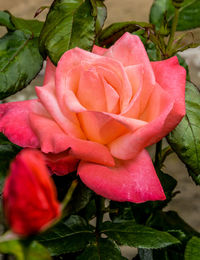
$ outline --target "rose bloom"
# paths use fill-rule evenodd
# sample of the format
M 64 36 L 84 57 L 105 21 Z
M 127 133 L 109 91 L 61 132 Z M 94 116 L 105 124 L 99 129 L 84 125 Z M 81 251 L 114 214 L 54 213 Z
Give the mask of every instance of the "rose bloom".
M 164 200 L 165 196 L 149 155 L 144 148 L 155 143 L 168 134 L 180 121 L 185 113 L 185 78 L 186 74 L 184 68 L 180 66 L 176 56 L 164 61 L 150 62 L 144 47 L 139 37 L 126 33 L 111 47 L 107 49 L 94 46 L 93 53 L 77 48 L 65 52 L 55 68 L 48 58 L 43 87 L 35 87 L 38 99 L 4 104 L 0 105 L 0 130 L 14 143 L 23 147 L 40 148 L 43 153 L 48 154 L 47 162 L 53 170 L 52 171 L 60 175 L 65 174 L 76 169 L 79 176 L 86 185 L 97 193 L 109 199 L 119 201 L 129 201 L 138 203 L 150 200 Z
M 56 190 L 54 184 L 49 175 L 48 169 L 47 169 L 44 157 L 40 151 L 29 149 L 24 149 L 19 153 L 11 164 L 9 176 L 7 177 L 3 191 L 3 204 L 5 215 L 12 230 L 19 235 L 25 236 L 35 234 L 44 228 L 61 215 L 61 209 L 56 197 Z

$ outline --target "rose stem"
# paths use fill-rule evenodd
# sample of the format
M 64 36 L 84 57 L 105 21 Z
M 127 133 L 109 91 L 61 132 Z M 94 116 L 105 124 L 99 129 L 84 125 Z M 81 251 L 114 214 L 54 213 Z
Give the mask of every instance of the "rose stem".
M 156 170 L 160 170 L 161 165 L 160 164 L 161 155 L 162 151 L 162 138 L 157 144 L 156 142 L 156 146 L 155 159 L 154 165 L 156 169 Z
M 104 198 L 100 196 L 96 195 L 95 199 L 96 209 L 96 236 L 98 240 L 99 236 L 100 226 L 103 220 L 104 213 L 105 207 L 105 198 Z
M 69 188 L 67 193 L 63 201 L 62 202 L 62 210 L 64 210 L 70 201 L 72 197 L 73 193 L 75 189 L 78 184 L 78 180 L 74 180 L 71 185 L 70 188 Z
M 170 53 L 174 39 L 175 34 L 177 25 L 178 24 L 179 12 L 179 8 L 175 8 L 175 14 L 173 20 L 172 26 L 169 39 L 167 49 L 167 53 L 170 57 Z

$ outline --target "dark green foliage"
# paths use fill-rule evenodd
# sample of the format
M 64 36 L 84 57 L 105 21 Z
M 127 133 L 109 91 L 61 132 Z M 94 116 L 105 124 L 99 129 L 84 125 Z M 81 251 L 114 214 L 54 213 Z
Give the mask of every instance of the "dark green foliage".
M 182 120 L 180 124 L 168 135 L 167 139 L 172 148 L 177 154 L 182 161 L 184 162 L 188 169 L 189 173 L 195 182 L 196 184 L 200 185 L 200 112 L 199 114 L 200 108 L 200 93 L 198 89 L 191 83 L 187 81 L 186 88 L 186 116 Z
M 43 54 L 49 56 L 54 64 L 56 64 L 64 52 L 75 47 L 78 47 L 89 51 L 91 50 L 95 40 L 96 30 L 96 17 L 97 13 L 94 9 L 93 6 L 89 0 L 76 0 L 72 1 L 68 0 L 55 0 L 52 5 L 49 12 L 40 36 L 40 49 Z
M 200 25 L 200 18 L 199 14 L 200 10 L 200 1 L 198 0 L 185 0 L 182 6 L 179 11 L 179 18 L 178 23 L 177 30 L 180 31 L 186 30 L 199 27 Z M 164 15 L 168 16 L 167 17 L 166 16 L 169 28 L 170 27 L 174 16 L 174 11 L 175 9 L 173 5 L 171 0 L 154 0 L 154 2 L 151 8 L 150 17 L 150 22 L 156 25 L 157 30 L 162 28 L 162 24 Z
M 4 37 L 0 39 L 0 80 L 1 84 L 0 89 L 0 100 L 15 93 L 28 85 L 33 78 L 37 75 L 40 70 L 42 66 L 43 60 L 39 52 L 38 47 L 38 38 L 33 38 L 30 34 L 26 34 L 19 30 L 12 32 L 8 32 Z
M 103 223 L 101 228 L 101 232 L 105 234 L 110 238 L 114 240 L 117 244 L 122 245 L 126 245 L 134 247 L 143 248 L 149 248 L 153 249 L 166 247 L 170 245 L 179 243 L 179 240 L 178 240 L 167 232 L 162 232 L 152 228 L 136 224 L 134 221 L 124 221 L 119 223 L 105 222 Z
M 129 22 L 121 22 L 112 24 L 103 30 L 99 36 L 98 41 L 98 42 L 101 46 L 105 46 L 104 45 L 108 47 L 113 44 L 118 39 L 126 32 L 130 32 L 131 33 L 137 31 L 142 28 L 147 28 L 151 27 L 151 25 L 147 23 L 141 22 L 141 23 L 133 21 Z
M 89 242 L 94 240 L 95 239 L 95 235 L 93 232 L 93 228 L 89 225 L 88 225 L 84 219 L 79 216 L 75 215 L 71 215 L 70 217 L 65 220 L 62 221 L 54 227 L 48 231 L 38 237 L 37 240 L 45 246 L 47 247 L 51 254 L 52 255 L 58 255 L 73 252 L 79 251 L 85 248 Z
M 1 133 L 0 134 L 0 171 L 0 191 L 2 191 L 3 186 L 6 175 L 8 171 L 10 162 L 16 155 L 21 149 L 20 147 L 12 143 Z
M 100 239 L 96 241 L 96 242 L 89 245 L 86 248 L 83 252 L 78 258 L 77 256 L 77 260 L 121 260 L 125 259 L 125 258 L 121 256 L 121 253 L 119 248 L 114 241 L 111 240 L 106 238 L 107 239 L 100 238 Z
M 191 238 L 188 243 L 186 247 L 185 254 L 185 260 L 199 260 L 200 258 L 200 238 L 194 236 L 194 237 Z
M 39 52 L 38 45 L 38 37 L 40 33 L 43 23 L 36 20 L 25 20 L 11 15 L 10 13 L 0 11 L 0 25 L 7 27 L 8 31 L 9 32 L 0 39 L 0 80 L 1 84 L 0 89 L 0 99 L 5 98 L 13 94 L 27 86 L 36 76 L 42 68 L 43 61 L 42 57 Z

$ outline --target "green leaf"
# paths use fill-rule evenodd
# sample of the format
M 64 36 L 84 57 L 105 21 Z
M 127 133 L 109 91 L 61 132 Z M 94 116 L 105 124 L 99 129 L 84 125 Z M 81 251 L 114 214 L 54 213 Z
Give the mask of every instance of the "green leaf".
M 109 215 L 112 221 L 115 222 L 120 222 L 126 220 L 134 220 L 134 216 L 133 214 L 131 205 L 132 203 L 125 202 L 121 203 L 123 202 L 110 201 L 110 205 L 111 213 Z
M 9 13 L 4 11 L 0 11 L 0 25 L 3 26 L 7 27 L 9 30 L 13 30 L 15 29 L 13 24 L 12 24 L 10 15 Z
M 105 222 L 103 223 L 101 228 L 101 232 L 105 234 L 110 238 L 116 241 L 117 244 L 122 245 L 126 245 L 134 247 L 154 249 L 167 247 L 167 246 L 179 243 L 179 240 L 172 236 L 168 233 L 159 231 L 145 226 L 139 225 L 137 224 L 132 221 L 125 221 L 121 223 L 117 223 Z
M 0 134 L 0 163 L 1 167 L 0 168 L 0 191 L 1 193 L 4 183 L 5 179 L 9 166 L 10 162 L 16 155 L 21 149 L 20 147 L 12 143 L 1 133 Z
M 99 36 L 98 41 L 101 46 L 105 46 L 104 45 L 108 47 L 111 45 L 118 39 L 126 32 L 130 32 L 131 33 L 136 31 L 142 28 L 147 28 L 151 27 L 151 25 L 147 23 L 143 22 L 139 22 L 131 21 L 129 22 L 121 22 L 112 24 L 103 30 Z
M 107 238 L 105 239 L 101 238 L 95 243 L 91 243 L 93 244 L 88 245 L 81 255 L 78 258 L 77 256 L 77 260 L 121 260 L 125 258 L 122 258 L 121 253 L 119 248 L 114 241 L 111 240 Z
M 185 260 L 199 260 L 200 258 L 200 238 L 194 237 L 192 237 L 187 244 L 185 252 Z
M 21 18 L 17 18 L 17 17 L 11 15 L 11 20 L 15 28 L 15 30 L 20 30 L 26 33 L 32 34 L 35 37 L 39 37 L 41 31 L 44 24 L 44 22 L 39 21 L 35 19 L 33 20 L 26 20 Z
M 35 37 L 39 37 L 41 30 L 43 26 L 44 22 L 39 21 L 35 19 L 29 20 L 16 17 L 11 14 L 7 11 L 0 11 L 0 25 L 7 27 L 8 30 L 12 31 L 16 30 L 20 30 L 26 33 L 28 33 L 34 36 Z
M 199 114 L 200 108 L 200 93 L 198 89 L 191 83 L 187 81 L 186 88 L 186 116 L 182 120 L 180 124 L 168 135 L 167 139 L 172 149 L 176 152 L 180 159 L 184 162 L 188 169 L 189 173 L 195 182 L 196 184 L 200 185 L 200 112 Z
M 16 259 L 19 260 L 24 260 L 23 248 L 22 245 L 18 239 L 13 233 L 9 232 L 6 233 L 0 236 L 0 253 L 6 254 L 10 254 L 15 255 Z
M 175 9 L 172 4 L 171 1 L 172 0 L 154 0 L 153 4 L 150 11 L 150 15 L 149 19 L 151 23 L 155 25 L 157 30 L 159 30 L 161 27 L 163 22 L 164 16 L 166 13 L 167 10 L 167 20 L 168 20 L 170 15 L 173 14 L 173 13 Z
M 11 158 L 12 160 L 15 156 L 21 149 L 20 147 L 12 143 L 1 133 L 0 134 L 0 160 L 4 160 L 6 159 L 10 161 Z
M 40 259 L 41 260 L 51 260 L 51 257 L 47 249 L 36 241 L 30 241 L 26 239 L 21 240 L 18 236 L 10 231 L 8 231 L 0 237 L 0 253 L 7 254 L 11 254 L 15 256 L 17 260 L 27 260 L 25 259 L 32 260 L 36 260 Z
M 94 232 L 93 234 L 93 229 L 88 225 L 84 219 L 79 216 L 75 215 L 71 215 L 67 220 L 61 222 L 54 227 L 50 230 L 39 236 L 38 236 L 37 240 L 42 244 L 47 247 L 51 255 L 58 255 L 72 252 L 76 252 L 81 250 L 85 248 L 89 242 L 90 241 L 94 240 L 95 236 Z
M 102 0 L 90 0 L 92 5 L 94 9 L 94 16 L 98 17 L 96 19 L 96 34 L 99 34 L 101 31 L 105 21 L 107 17 L 107 11 L 106 7 L 103 2 Z
M 183 242 L 187 241 L 193 236 L 199 236 L 200 234 L 196 231 L 183 220 L 176 212 L 172 211 L 163 212 L 161 211 L 156 211 L 148 221 L 147 225 L 148 225 L 156 229 L 169 232 L 178 239 Z
M 177 248 L 173 248 L 171 245 L 171 247 L 164 249 L 153 250 L 145 249 L 140 249 L 138 250 L 139 256 L 140 257 L 135 259 L 143 260 L 183 260 L 183 250 L 181 251 Z
M 32 38 L 32 35 L 26 34 L 21 31 L 17 30 L 18 31 L 7 33 L 4 37 L 0 39 L 0 100 L 10 95 L 15 93 L 28 85 L 31 80 L 38 74 L 41 69 L 43 61 L 38 49 L 38 38 Z
M 85 208 L 86 206 L 89 202 L 92 197 L 93 193 L 90 189 L 85 186 L 82 182 L 79 182 L 79 183 L 74 193 L 70 202 L 67 207 L 67 209 L 68 213 L 73 214 L 74 214 Z
M 173 191 L 175 188 L 177 184 L 177 181 L 171 176 L 161 171 L 157 171 L 157 175 L 158 175 L 160 181 L 165 193 L 167 201 L 166 199 L 166 201 L 154 202 L 157 203 L 163 207 L 167 205 L 171 200 L 173 196 Z
M 200 1 L 198 0 L 185 0 L 182 6 L 179 11 L 179 18 L 177 28 L 178 31 L 181 31 L 196 28 L 200 26 L 200 18 L 199 14 L 200 10 Z M 151 8 L 150 15 L 150 22 L 154 24 L 154 26 L 155 24 L 157 29 L 160 29 L 162 24 L 164 14 L 167 12 L 167 20 L 169 25 L 171 25 L 173 17 L 174 17 L 174 12 L 175 8 L 173 7 L 172 2 L 171 0 L 154 0 L 154 2 Z
M 79 213 L 83 218 L 84 216 L 84 219 L 88 220 L 88 221 L 94 218 L 96 213 L 96 207 L 95 200 L 94 199 L 90 200 L 90 201 L 85 208 L 80 211 Z
M 92 15 L 93 11 L 92 5 L 89 0 L 55 0 L 52 5 L 49 12 L 40 36 L 40 49 L 43 54 L 49 56 L 54 64 L 58 64 L 57 63 L 63 53 L 72 48 L 77 47 L 90 51 L 92 48 L 95 38 L 96 30 L 95 25 L 96 17 Z
M 150 42 L 148 42 L 145 44 L 145 48 L 147 52 L 148 56 L 151 62 L 152 61 L 156 61 L 158 60 L 156 47 L 154 43 Z
M 33 241 L 29 246 L 27 249 L 27 252 L 26 259 L 31 260 L 39 260 L 37 259 L 44 260 L 50 260 L 52 259 L 50 255 L 48 250 L 46 248 L 36 241 Z

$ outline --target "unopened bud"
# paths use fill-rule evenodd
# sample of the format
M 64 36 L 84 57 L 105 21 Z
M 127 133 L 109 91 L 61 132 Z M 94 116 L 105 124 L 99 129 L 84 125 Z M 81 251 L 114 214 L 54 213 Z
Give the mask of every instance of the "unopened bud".
M 20 152 L 12 163 L 9 176 L 6 180 L 3 192 L 3 203 L 5 215 L 12 230 L 19 235 L 26 236 L 38 233 L 51 223 L 53 221 L 61 215 L 61 209 L 56 197 L 56 190 L 54 184 L 49 175 L 42 153 L 36 150 L 29 149 L 25 149 Z

